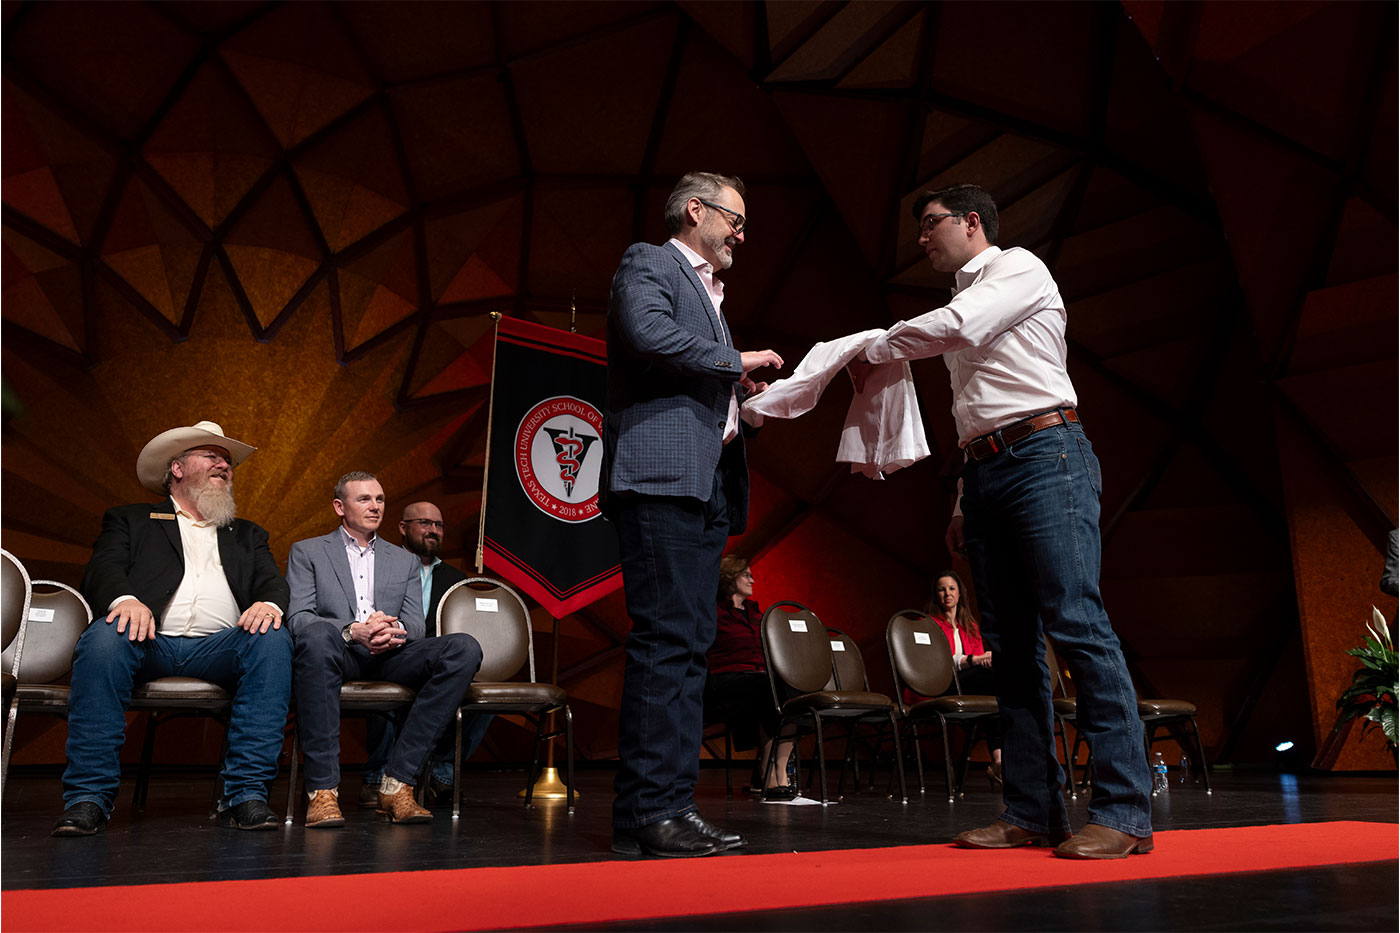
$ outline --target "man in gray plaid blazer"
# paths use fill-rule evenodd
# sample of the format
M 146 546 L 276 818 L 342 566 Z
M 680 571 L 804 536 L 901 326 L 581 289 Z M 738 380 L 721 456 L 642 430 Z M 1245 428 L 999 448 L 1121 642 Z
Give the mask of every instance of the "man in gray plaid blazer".
M 738 178 L 694 172 L 683 177 L 666 202 L 665 214 L 672 239 L 662 246 L 640 243 L 628 248 L 612 282 L 608 329 L 608 362 L 601 503 L 605 515 L 617 526 L 626 601 L 633 628 L 627 640 L 619 732 L 620 769 L 615 784 L 613 850 L 619 853 L 679 857 L 707 855 L 746 844 L 742 836 L 711 825 L 700 816 L 692 799 L 698 771 L 707 651 L 715 637 L 717 572 L 728 535 L 742 533 L 748 518 L 748 477 L 737 407 L 746 395 L 767 387 L 746 375 L 765 366 L 781 367 L 783 361 L 773 350 L 737 351 L 721 310 L 724 285 L 715 275 L 732 264 L 734 248 L 744 242 L 744 185 Z

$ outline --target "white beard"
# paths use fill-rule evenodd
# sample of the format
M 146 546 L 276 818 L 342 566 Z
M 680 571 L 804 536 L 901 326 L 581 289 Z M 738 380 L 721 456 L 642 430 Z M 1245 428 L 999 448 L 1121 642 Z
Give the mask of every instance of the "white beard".
M 201 485 L 194 490 L 194 503 L 196 508 L 206 521 L 212 521 L 217 527 L 224 527 L 232 524 L 236 516 L 236 506 L 231 486 L 215 487 L 206 476 Z

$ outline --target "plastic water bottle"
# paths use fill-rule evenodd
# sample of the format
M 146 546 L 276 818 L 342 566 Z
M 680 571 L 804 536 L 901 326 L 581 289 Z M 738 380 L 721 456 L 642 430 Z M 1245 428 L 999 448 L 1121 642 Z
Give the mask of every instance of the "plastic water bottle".
M 1179 782 L 1184 784 L 1190 782 L 1190 759 L 1183 751 L 1179 764 L 1180 771 Z
M 1170 787 L 1167 775 L 1168 768 L 1160 752 L 1156 752 L 1152 763 L 1153 779 L 1153 795 L 1165 794 L 1169 792 Z

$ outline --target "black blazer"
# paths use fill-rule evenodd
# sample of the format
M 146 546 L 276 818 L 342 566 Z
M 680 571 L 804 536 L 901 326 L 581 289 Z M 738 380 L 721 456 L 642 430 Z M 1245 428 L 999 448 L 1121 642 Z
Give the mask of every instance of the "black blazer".
M 428 636 L 432 637 L 438 633 L 437 622 L 438 608 L 445 593 L 452 585 L 468 578 L 465 573 L 444 561 L 437 564 L 433 570 L 430 597 L 425 616 Z
M 105 616 L 112 600 L 124 595 L 133 595 L 151 610 L 159 623 L 185 573 L 182 544 L 173 502 L 169 499 L 161 503 L 119 506 L 105 511 L 101 533 L 96 541 L 80 589 L 96 617 Z M 251 521 L 236 519 L 231 526 L 217 529 L 220 559 L 234 599 L 241 611 L 258 601 L 271 601 L 287 612 L 290 601 L 290 591 L 270 552 L 268 532 Z

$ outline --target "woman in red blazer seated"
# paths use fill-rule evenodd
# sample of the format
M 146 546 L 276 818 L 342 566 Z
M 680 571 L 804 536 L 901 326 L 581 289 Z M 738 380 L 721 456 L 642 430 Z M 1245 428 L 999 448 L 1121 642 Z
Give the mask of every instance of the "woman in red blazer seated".
M 961 579 L 955 572 L 948 570 L 938 576 L 925 610 L 939 626 L 950 645 L 962 694 L 996 696 L 992 672 L 992 653 L 984 648 L 980 628 L 962 598 L 964 590 Z M 988 727 L 986 740 L 993 762 L 987 769 L 988 777 L 994 786 L 1001 784 L 1002 749 L 995 719 Z
M 725 721 L 732 730 L 735 748 L 742 750 L 759 746 L 749 790 L 770 799 L 789 799 L 795 794 L 787 785 L 787 764 L 794 742 L 785 735 L 779 742 L 776 766 L 764 782 L 763 772 L 779 722 L 765 665 L 760 634 L 761 610 L 754 598 L 754 577 L 747 559 L 730 553 L 722 558 L 717 599 L 717 629 L 715 641 L 708 654 L 709 671 L 704 700 L 706 721 Z

